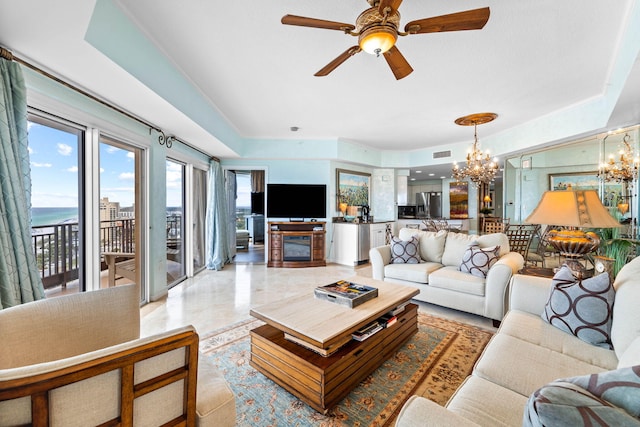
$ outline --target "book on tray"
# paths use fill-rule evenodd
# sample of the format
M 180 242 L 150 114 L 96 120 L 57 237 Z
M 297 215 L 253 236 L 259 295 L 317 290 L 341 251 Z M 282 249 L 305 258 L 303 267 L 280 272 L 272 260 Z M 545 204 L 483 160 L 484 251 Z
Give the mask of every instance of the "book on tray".
M 358 284 L 344 280 L 340 280 L 331 284 L 315 288 L 314 292 L 315 298 L 333 302 L 353 308 L 378 296 L 378 289 L 374 287 Z

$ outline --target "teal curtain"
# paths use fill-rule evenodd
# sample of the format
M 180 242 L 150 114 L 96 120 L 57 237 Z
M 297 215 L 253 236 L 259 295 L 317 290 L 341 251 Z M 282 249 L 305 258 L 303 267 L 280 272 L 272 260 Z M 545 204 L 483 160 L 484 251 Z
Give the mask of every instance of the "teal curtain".
M 206 265 L 207 269 L 221 270 L 224 265 L 231 262 L 231 250 L 229 244 L 229 231 L 228 222 L 226 217 L 227 205 L 227 201 L 222 167 L 218 161 L 212 159 L 210 163 L 209 174 L 209 190 L 207 200 L 205 237 L 206 251 Z
M 38 271 L 31 241 L 31 225 L 30 200 L 31 186 L 27 131 L 27 112 L 26 89 L 20 66 L 16 63 L 0 58 L 0 309 L 44 298 L 44 289 Z

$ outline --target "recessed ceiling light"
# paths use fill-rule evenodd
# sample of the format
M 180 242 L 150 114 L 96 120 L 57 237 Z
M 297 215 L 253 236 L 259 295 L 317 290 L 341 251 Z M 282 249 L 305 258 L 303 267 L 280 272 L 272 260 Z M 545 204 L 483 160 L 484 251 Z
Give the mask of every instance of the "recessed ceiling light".
M 415 181 L 417 179 L 413 178 L 410 178 L 411 181 Z
M 423 172 L 421 170 L 417 170 L 415 171 L 417 174 L 421 174 Z
M 432 173 L 429 173 L 428 176 L 433 176 L 436 174 Z
M 447 177 L 444 176 L 440 176 L 440 179 L 444 179 Z

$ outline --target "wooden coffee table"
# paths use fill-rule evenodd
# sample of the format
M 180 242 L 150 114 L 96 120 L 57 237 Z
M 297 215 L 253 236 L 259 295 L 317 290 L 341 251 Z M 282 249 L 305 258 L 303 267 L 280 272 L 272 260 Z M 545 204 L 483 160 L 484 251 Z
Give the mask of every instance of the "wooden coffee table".
M 352 309 L 338 304 L 314 298 L 313 292 L 280 300 L 251 310 L 251 315 L 267 323 L 251 331 L 251 366 L 318 411 L 324 413 L 334 406 L 366 377 L 377 368 L 417 331 L 417 306 L 407 302 L 420 291 L 416 288 L 393 284 L 362 277 L 351 277 L 349 281 L 378 288 L 378 297 Z M 405 309 L 398 315 L 398 322 L 361 342 L 349 339 L 353 332 L 374 321 L 391 310 L 406 303 Z M 285 333 L 316 347 L 329 351 L 339 348 L 335 353 L 325 357 L 285 338 Z

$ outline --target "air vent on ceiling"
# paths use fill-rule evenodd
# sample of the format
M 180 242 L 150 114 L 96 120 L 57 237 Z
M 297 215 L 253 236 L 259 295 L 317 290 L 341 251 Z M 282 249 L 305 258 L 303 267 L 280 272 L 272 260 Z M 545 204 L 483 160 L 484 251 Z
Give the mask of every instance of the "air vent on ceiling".
M 435 159 L 440 158 L 451 157 L 451 151 L 449 150 L 445 151 L 435 152 L 433 154 L 433 158 Z

